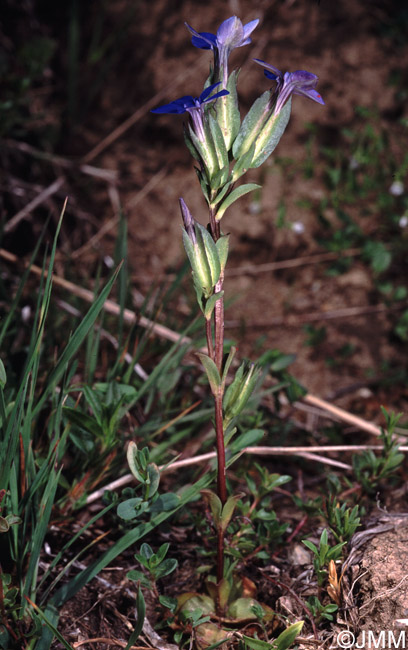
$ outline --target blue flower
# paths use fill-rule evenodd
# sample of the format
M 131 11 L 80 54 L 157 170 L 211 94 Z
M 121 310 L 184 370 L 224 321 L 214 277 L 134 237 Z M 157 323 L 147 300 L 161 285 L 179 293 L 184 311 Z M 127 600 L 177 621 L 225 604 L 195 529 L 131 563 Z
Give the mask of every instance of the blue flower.
M 277 85 L 273 99 L 275 99 L 274 114 L 278 114 L 286 102 L 292 94 L 304 96 L 323 105 L 325 104 L 321 96 L 315 89 L 318 81 L 318 77 L 312 73 L 306 71 L 300 70 L 291 73 L 287 72 L 283 74 L 279 69 L 258 59 L 253 60 L 263 67 L 265 76 L 270 79 L 276 81 Z
M 212 101 L 222 96 L 229 94 L 227 90 L 222 90 L 211 96 L 212 91 L 222 82 L 218 82 L 209 86 L 202 92 L 198 98 L 195 98 L 191 96 L 184 96 L 170 103 L 151 110 L 151 112 L 165 114 L 180 114 L 196 110 L 201 110 L 202 105 Z
M 234 48 L 243 46 L 249 44 L 251 41 L 250 35 L 259 23 L 258 19 L 251 21 L 244 26 L 240 19 L 235 16 L 233 16 L 222 22 L 216 34 L 205 32 L 198 32 L 189 25 L 185 23 L 192 36 L 192 43 L 195 47 L 203 49 L 212 49 L 214 53 L 215 65 L 214 78 L 218 78 L 222 69 L 224 86 L 227 86 L 228 74 L 228 58 L 230 53 Z
M 199 97 L 185 96 L 150 111 L 153 113 L 164 114 L 181 114 L 188 112 L 192 119 L 195 131 L 200 140 L 204 142 L 205 138 L 203 123 L 203 105 L 217 99 L 230 93 L 224 89 L 212 95 L 211 94 L 214 89 L 222 82 L 218 82 L 209 86 L 201 93 Z

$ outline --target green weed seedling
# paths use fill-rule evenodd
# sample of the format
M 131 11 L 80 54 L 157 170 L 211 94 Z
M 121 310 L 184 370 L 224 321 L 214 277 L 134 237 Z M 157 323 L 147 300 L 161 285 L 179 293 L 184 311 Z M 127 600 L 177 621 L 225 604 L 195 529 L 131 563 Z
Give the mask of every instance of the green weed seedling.
M 268 641 L 264 641 L 257 638 L 242 635 L 242 639 L 243 643 L 242 650 L 288 650 L 293 647 L 297 636 L 300 634 L 304 623 L 301 621 L 290 625 L 275 639 Z
M 359 507 L 357 504 L 352 508 L 347 507 L 347 503 L 343 503 L 341 506 L 335 497 L 330 497 L 326 503 L 326 518 L 333 536 L 338 543 L 348 543 L 360 524 Z
M 168 543 L 161 545 L 156 554 L 147 543 L 143 543 L 140 548 L 140 552 L 135 554 L 135 558 L 145 570 L 145 572 L 134 570 L 129 571 L 126 575 L 128 578 L 139 583 L 143 587 L 153 591 L 159 599 L 159 595 L 156 584 L 158 580 L 172 573 L 177 567 L 177 560 L 173 558 L 165 558 L 169 549 L 170 544 Z
M 237 515 L 229 530 L 229 541 L 226 553 L 236 560 L 243 560 L 247 557 L 255 555 L 260 560 L 269 561 L 271 549 L 280 543 L 289 524 L 279 522 L 275 512 L 271 507 L 270 496 L 274 489 L 291 481 L 291 477 L 286 475 L 273 474 L 257 463 L 253 463 L 258 473 L 258 481 L 248 474 L 245 478 L 252 500 L 242 499 L 237 503 Z
M 65 406 L 63 410 L 64 415 L 71 424 L 75 426 L 76 431 L 71 433 L 71 437 L 75 440 L 81 449 L 91 453 L 94 463 L 97 456 L 106 455 L 118 442 L 120 423 L 137 396 L 137 389 L 130 385 L 120 383 L 115 380 L 108 383 L 98 383 L 92 387 L 85 385 L 80 389 L 83 394 L 85 409 Z M 89 449 L 90 441 L 94 441 L 94 449 Z
M 397 470 L 404 460 L 404 456 L 399 450 L 399 444 L 394 437 L 394 430 L 402 414 L 388 414 L 386 410 L 382 408 L 383 414 L 386 420 L 386 428 L 381 430 L 380 439 L 384 445 L 380 455 L 377 456 L 372 450 L 367 450 L 360 454 L 355 454 L 352 460 L 354 473 L 357 480 L 366 494 L 371 495 L 377 491 L 381 482 L 389 480 L 393 478 Z
M 338 607 L 335 603 L 331 603 L 324 605 L 321 603 L 317 596 L 311 596 L 307 601 L 307 605 L 311 613 L 312 618 L 318 623 L 322 620 L 333 621 L 334 617 L 333 614 L 337 613 Z
M 319 542 L 319 547 L 309 540 L 302 540 L 302 543 L 314 554 L 313 564 L 319 588 L 323 586 L 327 578 L 328 572 L 327 568 L 331 560 L 335 562 L 342 557 L 342 550 L 345 542 L 339 543 L 331 547 L 328 542 L 328 533 L 327 529 L 324 529 L 321 534 Z

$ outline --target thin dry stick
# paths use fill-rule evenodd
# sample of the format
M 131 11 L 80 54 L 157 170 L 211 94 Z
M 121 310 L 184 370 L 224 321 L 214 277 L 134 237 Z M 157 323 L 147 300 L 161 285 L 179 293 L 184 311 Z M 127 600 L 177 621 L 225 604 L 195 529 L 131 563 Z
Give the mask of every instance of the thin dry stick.
M 354 248 L 338 252 L 332 252 L 322 253 L 275 262 L 256 265 L 244 265 L 240 267 L 228 269 L 228 277 L 244 275 L 251 275 L 291 268 L 307 265 L 337 260 L 340 256 L 342 258 L 349 257 L 354 257 L 360 255 L 363 250 L 359 248 Z
M 18 224 L 22 220 L 26 217 L 37 207 L 46 201 L 51 196 L 57 192 L 62 187 L 65 182 L 64 177 L 60 176 L 49 186 L 42 191 L 30 202 L 21 210 L 12 217 L 4 226 L 4 232 L 7 233 L 13 230 Z
M 124 209 L 128 210 L 132 208 L 145 198 L 155 186 L 159 184 L 167 174 L 168 168 L 166 164 L 164 167 L 160 169 L 138 193 L 130 200 L 125 204 Z M 76 259 L 82 255 L 85 251 L 94 246 L 108 232 L 117 224 L 119 217 L 119 211 L 117 208 L 115 215 L 103 225 L 95 235 L 91 239 L 78 249 L 72 253 L 71 258 Z
M 287 317 L 278 317 L 262 321 L 255 321 L 245 322 L 246 327 L 251 329 L 258 328 L 264 329 L 275 326 L 298 327 L 304 323 L 344 318 L 364 316 L 392 311 L 398 311 L 406 308 L 406 304 L 390 305 L 378 304 L 380 305 L 369 305 L 343 308 L 336 310 L 332 310 L 295 315 Z M 226 327 L 230 329 L 242 327 L 243 321 L 237 319 L 224 322 Z
M 330 404 L 324 400 L 316 396 L 308 394 L 302 399 L 309 404 L 317 407 L 329 413 L 333 416 L 354 426 L 362 429 L 371 434 L 377 436 L 381 435 L 381 429 L 375 425 L 360 418 L 340 408 Z
M 228 269 L 228 277 L 239 276 L 244 274 L 255 275 L 266 272 L 272 272 L 296 267 L 316 264 L 334 260 L 346 257 L 352 257 L 361 254 L 362 250 L 356 248 L 339 252 L 319 253 L 308 256 L 294 258 L 265 264 L 253 265 L 246 265 L 239 267 Z M 173 280 L 177 275 L 173 273 L 166 273 L 159 277 L 159 279 L 165 279 L 169 281 Z
M 381 434 L 380 428 L 373 424 L 340 408 L 335 406 L 324 400 L 309 393 L 302 398 L 302 401 L 307 403 L 313 406 L 317 406 L 324 411 L 326 415 L 346 422 L 360 429 L 377 436 Z M 156 335 L 170 341 L 182 344 L 192 344 L 190 337 L 182 337 L 177 333 L 162 325 L 158 324 L 143 316 L 139 316 L 134 312 L 128 309 L 124 309 L 123 314 L 124 321 L 131 324 L 138 322 L 139 325 L 149 330 Z M 58 276 L 53 275 L 53 281 L 56 285 L 65 289 L 88 302 L 94 302 L 94 293 L 91 291 L 78 286 Z M 120 306 L 112 300 L 107 300 L 104 305 L 105 311 L 114 315 L 118 315 L 121 313 Z M 0 249 L 0 256 L 15 264 L 21 261 L 15 255 L 3 249 Z M 39 276 L 43 273 L 42 269 L 35 265 L 31 265 L 30 271 Z
M 67 169 L 77 169 L 83 173 L 105 181 L 109 183 L 116 183 L 118 179 L 118 171 L 111 169 L 106 169 L 79 163 L 78 161 L 68 159 L 64 157 L 39 150 L 26 143 L 15 141 L 9 139 L 5 141 L 6 146 L 17 149 L 32 156 L 50 164 L 59 166 L 59 167 Z
M 243 449 L 240 453 L 247 453 L 255 455 L 289 455 L 304 456 L 325 464 L 331 464 L 335 462 L 347 470 L 352 469 L 351 466 L 320 456 L 315 453 L 346 451 L 361 451 L 370 450 L 381 451 L 384 447 L 380 445 L 335 445 L 333 446 L 286 447 L 248 447 Z M 178 460 L 171 464 L 159 467 L 160 471 L 167 473 L 185 467 L 213 460 L 217 456 L 215 451 L 189 458 Z M 134 480 L 133 474 L 126 474 L 89 495 L 86 500 L 86 504 L 91 503 L 102 497 L 106 490 L 114 490 L 128 484 Z M 398 451 L 408 452 L 408 446 L 400 446 Z
M 103 643 L 108 644 L 109 647 L 114 646 L 118 646 L 122 648 L 127 648 L 127 643 L 123 641 L 116 639 L 104 637 L 96 637 L 94 638 L 87 639 L 80 641 L 74 642 L 72 647 L 76 649 L 80 647 L 85 644 L 96 643 Z M 142 646 L 132 645 L 129 650 L 146 650 L 146 646 Z
M 139 316 L 134 312 L 128 309 L 124 309 L 123 314 L 124 321 L 131 324 L 136 322 L 142 327 L 151 330 L 156 335 L 171 341 L 183 344 L 190 344 L 192 340 L 188 337 L 180 337 L 180 335 L 166 327 L 156 323 L 149 319 L 143 316 Z M 53 283 L 62 288 L 90 303 L 94 302 L 95 296 L 93 292 L 78 286 L 54 274 L 53 275 Z M 109 313 L 117 316 L 121 313 L 120 306 L 112 300 L 107 300 L 104 304 L 105 311 Z M 20 261 L 17 256 L 3 249 L 0 249 L 0 256 L 12 263 L 17 263 Z M 41 276 L 44 271 L 46 276 L 48 272 L 35 265 L 31 265 L 30 271 L 36 275 Z
M 103 151 L 123 135 L 134 125 L 170 91 L 173 92 L 183 80 L 197 73 L 204 63 L 208 61 L 208 56 L 206 52 L 199 58 L 197 64 L 191 66 L 178 75 L 167 85 L 163 88 L 144 104 L 140 107 L 128 118 L 117 127 L 107 136 L 95 146 L 92 150 L 88 152 L 83 159 L 83 163 L 88 163 L 93 160 Z

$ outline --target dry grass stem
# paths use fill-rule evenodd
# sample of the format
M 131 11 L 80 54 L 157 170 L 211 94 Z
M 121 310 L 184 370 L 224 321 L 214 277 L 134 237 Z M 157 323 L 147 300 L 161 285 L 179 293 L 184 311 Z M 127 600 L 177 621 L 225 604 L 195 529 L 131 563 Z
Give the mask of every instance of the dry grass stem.
M 240 453 L 245 453 L 263 456 L 269 455 L 278 456 L 280 455 L 299 456 L 325 464 L 332 465 L 348 470 L 352 470 L 352 466 L 341 462 L 318 455 L 324 452 L 329 453 L 333 452 L 356 451 L 363 451 L 368 450 L 381 451 L 383 447 L 380 445 L 334 445 L 332 446 L 286 447 L 248 447 L 243 449 Z M 216 456 L 216 452 L 209 452 L 200 455 L 175 461 L 169 465 L 161 466 L 159 468 L 161 472 L 166 473 L 186 467 L 213 460 Z M 86 504 L 92 503 L 102 497 L 106 490 L 115 490 L 131 483 L 134 479 L 133 474 L 127 474 L 97 490 L 89 495 L 86 500 Z M 402 446 L 398 449 L 403 452 L 408 452 L 408 446 Z
M 264 329 L 275 326 L 298 327 L 306 323 L 345 318 L 353 318 L 381 313 L 387 313 L 391 311 L 400 311 L 406 308 L 405 304 L 390 305 L 381 304 L 377 305 L 369 305 L 341 308 L 341 309 L 293 315 L 294 316 L 272 318 L 265 321 L 245 321 L 245 326 L 249 329 Z M 244 322 L 240 319 L 230 320 L 225 322 L 225 327 L 230 329 L 241 328 Z
M 247 275 L 255 275 L 291 268 L 325 262 L 334 261 L 340 258 L 354 257 L 361 254 L 361 248 L 353 248 L 338 252 L 331 252 L 315 254 L 271 263 L 243 265 L 239 267 L 228 269 L 228 277 Z
M 14 215 L 4 226 L 4 232 L 7 233 L 11 231 L 37 207 L 43 203 L 54 194 L 59 191 L 65 182 L 65 177 L 60 176 L 50 185 L 42 191 L 30 202 L 21 210 Z

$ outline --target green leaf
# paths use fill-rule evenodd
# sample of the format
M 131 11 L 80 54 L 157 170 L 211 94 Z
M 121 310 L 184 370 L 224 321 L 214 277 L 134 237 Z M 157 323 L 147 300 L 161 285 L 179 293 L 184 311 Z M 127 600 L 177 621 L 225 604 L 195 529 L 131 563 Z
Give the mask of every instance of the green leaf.
M 152 514 L 168 512 L 173 510 L 179 506 L 180 502 L 180 498 L 176 493 L 169 492 L 159 496 L 150 507 L 150 511 Z
M 126 521 L 130 521 L 134 519 L 142 514 L 148 510 L 149 504 L 140 497 L 136 497 L 134 498 L 128 499 L 117 506 L 117 515 L 122 519 Z
M 317 556 L 318 556 L 319 552 L 318 549 L 314 543 L 308 540 L 302 540 L 302 543 Z
M 218 99 L 215 105 L 215 109 L 218 123 L 224 138 L 226 149 L 229 151 L 240 129 L 240 114 L 238 105 L 238 101 L 236 85 L 237 83 L 238 71 L 234 70 L 229 77 L 226 89 L 229 91 L 229 95 L 219 98 Z
M 189 124 L 189 134 L 193 144 L 195 148 L 199 154 L 202 163 L 208 174 L 210 179 L 218 170 L 217 156 L 214 148 L 211 142 L 211 138 L 207 138 L 205 142 L 201 142 L 194 132 Z
M 62 412 L 66 417 L 69 422 L 99 438 L 103 438 L 103 430 L 94 417 L 80 411 L 76 408 L 68 407 L 63 407 Z
M 241 197 L 250 192 L 261 187 L 261 186 L 255 183 L 247 183 L 236 188 L 226 197 L 217 211 L 216 216 L 218 222 L 223 216 L 226 210 L 237 200 Z
M 196 230 L 196 234 L 198 235 L 197 244 L 194 245 L 190 239 L 186 231 L 183 229 L 182 234 L 183 242 L 193 273 L 195 283 L 197 283 L 197 288 L 200 292 L 204 291 L 207 295 L 212 289 L 213 285 L 210 267 L 208 261 L 204 245 L 200 236 L 200 232 Z
M 257 137 L 262 126 L 269 112 L 268 105 L 271 95 L 271 91 L 266 91 L 258 98 L 257 98 L 245 117 L 233 145 L 232 150 L 234 159 L 237 160 L 245 154 L 254 142 Z
M 256 620 L 256 616 L 253 611 L 253 607 L 259 603 L 253 598 L 247 597 L 240 597 L 231 603 L 228 610 L 228 616 L 235 620 L 240 621 L 245 621 Z M 270 650 L 271 646 L 267 644 Z
M 243 492 L 235 495 L 230 496 L 225 503 L 222 509 L 220 524 L 221 524 L 221 529 L 225 532 L 230 522 L 237 504 L 237 502 L 244 496 Z
M 255 148 L 255 142 L 249 148 L 236 162 L 233 168 L 231 176 L 231 181 L 234 182 L 247 172 L 251 165 L 253 159 Z
M 259 167 L 272 153 L 278 144 L 284 132 L 289 121 L 291 110 L 291 97 L 277 115 L 272 115 L 263 127 L 261 132 L 256 140 L 254 155 L 250 167 L 255 168 Z
M 4 365 L 2 360 L 0 358 L 0 388 L 4 388 L 6 384 L 7 380 L 7 377 Z
M 222 383 L 224 388 L 228 374 L 229 370 L 230 367 L 236 352 L 236 347 L 232 346 L 231 347 L 225 362 L 222 378 Z
M 170 545 L 169 543 L 165 543 L 161 545 L 156 554 L 156 556 L 158 563 L 161 563 L 164 559 L 169 549 Z
M 250 446 L 254 446 L 258 444 L 262 439 L 265 435 L 265 431 L 260 429 L 253 429 L 243 433 L 236 438 L 230 447 L 230 450 L 235 453 L 246 447 Z
M 279 635 L 275 642 L 276 646 L 276 650 L 286 650 L 290 648 L 294 644 L 296 638 L 300 633 L 303 627 L 304 623 L 303 621 L 300 621 L 291 625 Z
M 225 143 L 223 134 L 220 127 L 218 123 L 213 116 L 209 112 L 209 123 L 212 137 L 214 142 L 216 155 L 217 157 L 219 168 L 221 170 L 225 168 L 229 168 L 228 152 Z
M 228 256 L 229 244 L 229 235 L 221 235 L 221 237 L 217 240 L 216 245 L 217 250 L 221 268 L 222 272 L 226 265 L 227 260 Z
M 128 445 L 127 452 L 127 461 L 131 472 L 138 482 L 144 483 L 144 479 L 139 470 L 139 465 L 138 461 L 139 453 L 137 445 L 134 441 L 130 441 Z
M 215 526 L 217 528 L 221 525 L 222 507 L 222 503 L 220 499 L 217 494 L 212 491 L 208 489 L 203 489 L 205 490 L 201 490 L 201 493 L 207 503 L 210 507 Z
M 155 579 L 159 579 L 168 575 L 172 573 L 177 567 L 178 563 L 177 559 L 173 558 L 168 558 L 161 563 L 155 570 Z
M 279 354 L 279 356 L 270 364 L 270 368 L 271 372 L 279 372 L 285 369 L 290 365 L 296 360 L 296 354 Z
M 209 180 L 206 174 L 204 170 L 204 172 L 200 169 L 196 167 L 194 167 L 196 173 L 203 193 L 204 197 L 209 204 L 210 202 L 210 193 Z
M 221 378 L 218 370 L 216 365 L 212 359 L 207 355 L 203 353 L 197 352 L 196 354 L 199 358 L 206 372 L 210 385 L 213 395 L 216 395 L 221 384 Z
M 140 553 L 137 555 L 140 555 L 143 559 L 148 560 L 149 560 L 153 557 L 154 553 L 152 549 L 148 543 L 143 543 L 140 548 Z
M 214 286 L 218 281 L 221 271 L 220 262 L 216 245 L 212 237 L 206 228 L 196 221 L 196 233 L 198 245 L 207 259 L 211 274 L 212 285 Z
M 160 480 L 160 472 L 156 464 L 150 462 L 147 468 L 147 475 L 148 477 L 145 484 L 148 489 L 145 494 L 145 499 L 151 499 L 157 491 L 159 486 Z
M 216 206 L 220 203 L 229 190 L 232 184 L 231 182 L 226 182 L 220 190 L 216 195 L 216 196 L 212 198 L 211 203 L 209 200 L 209 203 L 210 207 L 214 210 Z
M 218 596 L 220 608 L 223 612 L 227 606 L 231 592 L 232 586 L 228 579 L 222 578 L 219 584 L 214 586 Z M 210 584 L 212 583 L 207 583 Z
M 272 644 L 262 640 L 244 635 L 242 635 L 245 642 L 246 647 L 247 646 L 253 650 L 272 650 L 273 646 Z
M 199 154 L 192 141 L 186 128 L 184 126 L 184 140 L 187 147 L 189 151 L 193 158 L 199 162 L 201 161 L 200 155 Z
M 206 320 L 210 320 L 213 311 L 215 306 L 215 304 L 219 299 L 223 297 L 225 291 L 221 291 L 212 295 L 205 303 L 204 311 L 204 315 L 206 319 Z
M 162 606 L 168 609 L 174 614 L 175 611 L 177 607 L 177 599 L 173 597 L 164 595 L 160 595 L 159 597 L 159 601 Z
M 365 244 L 363 250 L 363 255 L 366 260 L 369 260 L 372 270 L 376 273 L 381 273 L 388 269 L 392 260 L 392 256 L 385 246 L 382 242 L 369 240 Z
M 241 385 L 243 381 L 243 377 L 246 366 L 245 362 L 242 362 L 235 374 L 234 378 L 232 382 L 228 387 L 226 391 L 224 397 L 223 402 L 224 412 L 231 408 L 238 398 L 240 391 Z
M 139 585 L 136 601 L 136 605 L 137 621 L 134 629 L 124 650 L 129 650 L 133 646 L 140 635 L 142 631 L 145 618 L 145 603 L 143 594 Z
M 230 176 L 229 165 L 226 165 L 213 175 L 211 179 L 211 196 L 213 196 L 213 192 L 222 188 L 226 186 L 227 188 L 230 186 L 229 177 Z
M 133 570 L 129 570 L 131 571 L 127 572 L 126 577 L 130 580 L 140 583 L 140 585 L 147 589 L 151 589 L 151 582 L 147 576 L 143 573 L 141 571 Z

